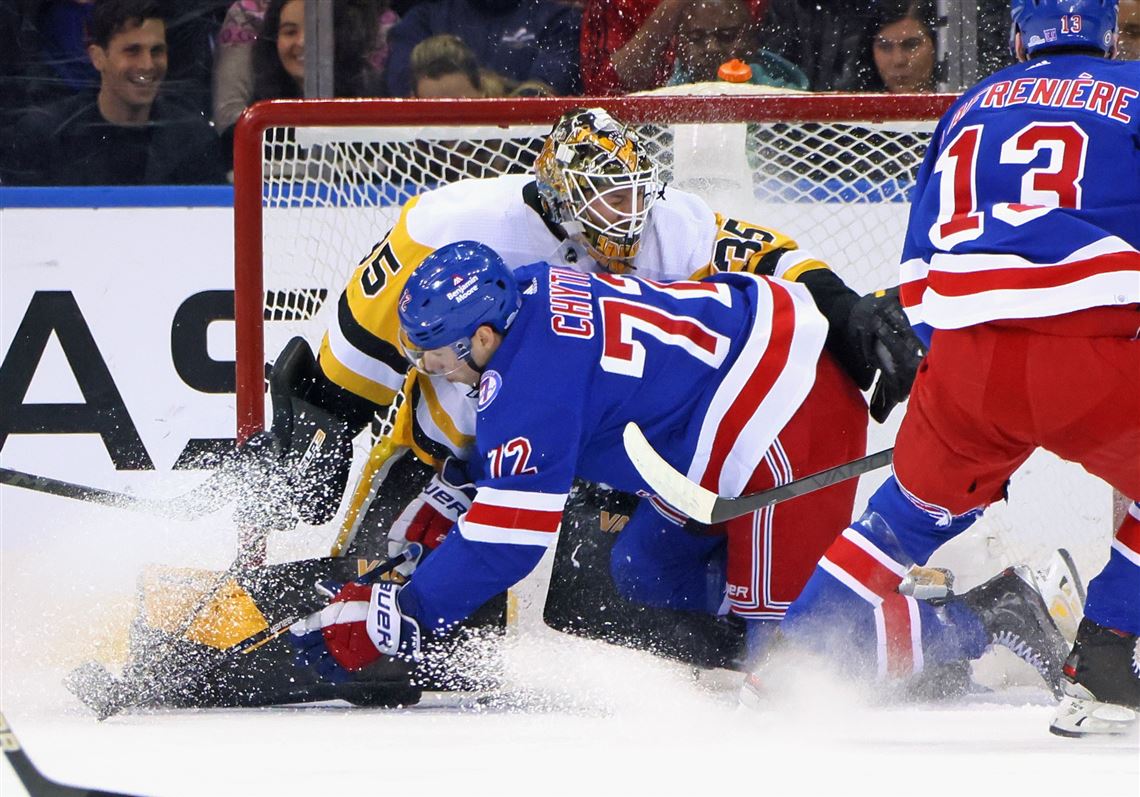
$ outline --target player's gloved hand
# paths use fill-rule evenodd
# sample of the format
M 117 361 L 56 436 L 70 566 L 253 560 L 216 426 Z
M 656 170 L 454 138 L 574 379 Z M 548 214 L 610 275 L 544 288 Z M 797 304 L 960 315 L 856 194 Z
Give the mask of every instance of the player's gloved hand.
M 434 550 L 448 534 L 460 516 L 469 509 L 474 498 L 476 489 L 468 474 L 467 463 L 455 457 L 448 457 L 444 461 L 439 473 L 435 474 L 421 492 L 394 521 L 388 535 L 388 556 L 394 556 L 402 552 L 409 543 L 419 542 L 428 550 Z M 402 575 L 409 576 L 417 562 L 409 562 L 396 570 Z
M 876 421 L 882 423 L 896 405 L 907 398 L 921 362 L 926 352 L 921 340 L 916 336 L 898 300 L 898 289 L 883 290 L 862 296 L 853 306 L 848 322 L 848 335 L 856 342 L 865 364 L 855 379 L 861 389 L 870 388 L 877 371 L 879 378 L 872 395 L 870 411 Z
M 385 657 L 416 661 L 420 654 L 420 631 L 415 620 L 401 614 L 398 603 L 399 585 L 391 582 L 364 584 L 353 582 L 342 586 L 326 584 L 321 586 L 322 591 L 336 590 L 331 602 L 324 608 L 294 623 L 290 628 L 290 639 L 297 650 L 296 661 L 301 666 L 313 669 L 325 680 L 339 683 L 349 679 L 352 673 L 359 671 Z

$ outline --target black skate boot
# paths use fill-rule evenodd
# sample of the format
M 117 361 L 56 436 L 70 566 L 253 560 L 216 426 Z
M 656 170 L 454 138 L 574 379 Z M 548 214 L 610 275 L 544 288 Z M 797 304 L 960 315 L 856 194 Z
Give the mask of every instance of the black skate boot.
M 1050 727 L 1052 734 L 1069 737 L 1123 734 L 1136 727 L 1140 706 L 1140 639 L 1135 635 L 1101 626 L 1086 618 L 1081 621 L 1074 646 L 1063 667 L 1065 696 Z
M 1032 571 L 1025 566 L 1017 565 L 1008 568 L 987 582 L 961 595 L 958 599 L 976 613 L 990 637 L 990 645 L 1002 645 L 1035 668 L 1058 699 L 1062 699 L 1062 667 L 1067 651 L 1067 644 L 1049 612 Z

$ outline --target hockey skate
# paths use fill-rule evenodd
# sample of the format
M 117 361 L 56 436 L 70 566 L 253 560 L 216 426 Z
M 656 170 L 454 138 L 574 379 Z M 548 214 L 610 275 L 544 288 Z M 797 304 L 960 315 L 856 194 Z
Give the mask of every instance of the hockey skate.
M 1062 669 L 1068 646 L 1050 612 L 1037 580 L 1032 570 L 1022 564 L 1007 568 L 997 576 L 957 598 L 978 616 L 990 638 L 990 644 L 1004 646 L 1035 668 L 1059 700 L 1064 696 Z
M 1068 737 L 1080 737 L 1124 734 L 1136 728 L 1140 714 L 1140 639 L 1135 635 L 1101 626 L 1085 618 L 1080 624 L 1075 645 L 1064 664 L 1063 700 L 1049 728 L 1053 734 Z

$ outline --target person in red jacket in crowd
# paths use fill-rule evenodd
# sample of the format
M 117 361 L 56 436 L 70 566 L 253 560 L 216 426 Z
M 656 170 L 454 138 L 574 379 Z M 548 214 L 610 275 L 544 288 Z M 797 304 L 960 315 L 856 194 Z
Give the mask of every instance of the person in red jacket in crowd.
M 583 14 L 581 40 L 581 74 L 584 91 L 586 95 L 609 95 L 654 88 L 667 84 L 673 72 L 675 51 L 674 42 L 677 29 L 687 12 L 703 0 L 588 0 Z M 769 0 L 740 0 L 748 5 L 753 20 L 758 22 L 764 18 Z

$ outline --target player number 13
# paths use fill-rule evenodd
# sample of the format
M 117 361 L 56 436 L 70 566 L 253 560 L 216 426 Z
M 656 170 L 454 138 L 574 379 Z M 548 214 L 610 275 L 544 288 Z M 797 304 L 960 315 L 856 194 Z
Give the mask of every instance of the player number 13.
M 1089 136 L 1074 122 L 1049 123 L 1033 121 L 1007 139 L 1001 145 L 999 163 L 1009 165 L 1030 164 L 1043 152 L 1049 153 L 1046 165 L 1027 169 L 1021 177 L 1019 201 L 994 203 L 991 210 L 992 217 L 1013 226 L 1020 226 L 1057 208 L 1080 208 L 1082 197 L 1081 181 L 1083 177 Z M 986 215 L 978 209 L 976 178 L 979 169 L 978 158 L 984 125 L 974 125 L 963 128 L 940 154 L 934 170 L 939 177 L 939 213 L 929 232 L 930 240 L 939 248 L 948 250 L 960 243 L 978 238 L 985 231 Z

